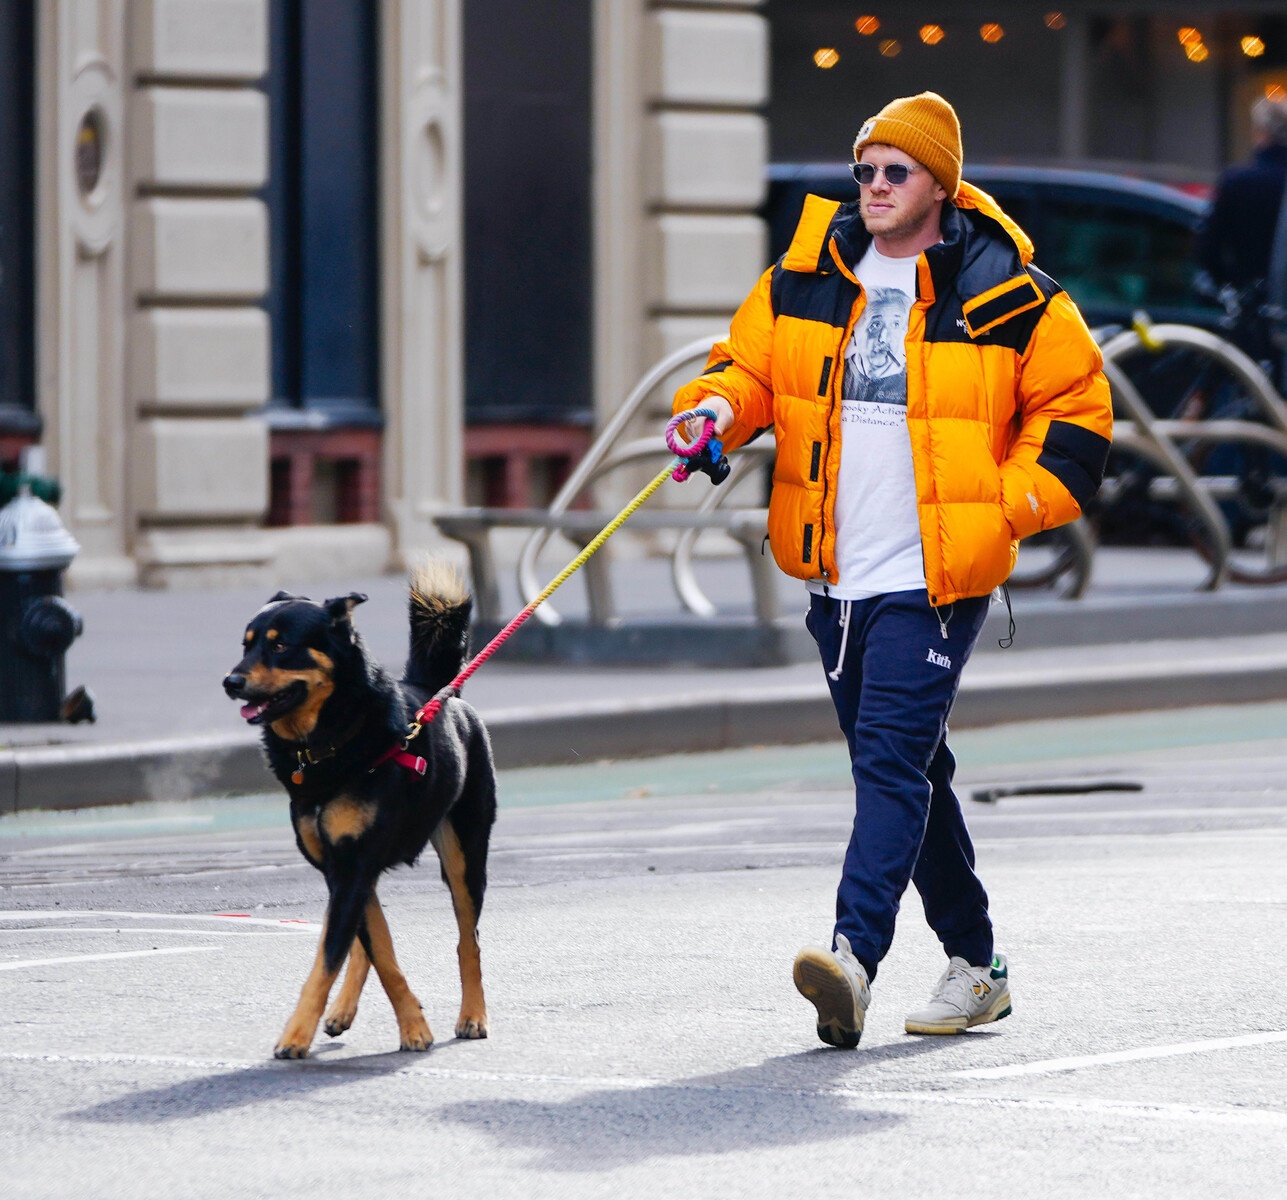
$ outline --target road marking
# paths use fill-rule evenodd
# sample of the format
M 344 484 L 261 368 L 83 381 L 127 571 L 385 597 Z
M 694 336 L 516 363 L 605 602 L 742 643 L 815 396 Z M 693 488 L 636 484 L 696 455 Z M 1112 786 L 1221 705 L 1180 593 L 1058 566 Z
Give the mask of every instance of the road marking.
M 213 946 L 193 946 L 80 955 L 8 962 L 0 962 L 0 971 L 5 971 L 53 965 L 177 954 L 215 951 L 218 947 Z
M 56 910 L 16 910 L 0 911 L 0 922 L 12 922 L 28 920 L 55 920 L 97 918 L 114 918 L 132 920 L 161 920 L 227 923 L 231 921 L 239 924 L 271 927 L 290 932 L 319 933 L 322 928 L 320 923 L 297 918 L 257 918 L 241 914 L 200 914 L 196 913 L 180 914 L 107 910 Z
M 977 1080 L 1012 1078 L 1031 1075 L 1071 1071 L 1087 1067 L 1267 1044 L 1287 1041 L 1287 1031 L 1273 1031 L 1231 1037 L 1103 1053 L 1099 1054 L 1037 1061 L 1018 1065 L 952 1072 L 952 1077 Z
M 130 925 L 98 926 L 76 925 L 65 927 L 51 927 L 5 930 L 6 934 L 33 934 L 45 937 L 52 935 L 76 935 L 92 933 L 123 934 L 127 935 L 140 934 L 187 937 L 192 936 L 237 938 L 257 937 L 266 938 L 277 937 L 279 930 L 251 929 L 242 930 L 145 927 Z
M 1204 1107 L 1166 1102 L 1127 1102 L 1096 1098 L 1013 1096 L 991 1096 L 950 1093 L 880 1092 L 866 1093 L 841 1088 L 833 1093 L 866 1101 L 938 1103 L 982 1107 L 1038 1110 L 1103 1116 L 1184 1120 L 1211 1120 L 1231 1123 L 1287 1127 L 1287 1111 L 1237 1106 Z

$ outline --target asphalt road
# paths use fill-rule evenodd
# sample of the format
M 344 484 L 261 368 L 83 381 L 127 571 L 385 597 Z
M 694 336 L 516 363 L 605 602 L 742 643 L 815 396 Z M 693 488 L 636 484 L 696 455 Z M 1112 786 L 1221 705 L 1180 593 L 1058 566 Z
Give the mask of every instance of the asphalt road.
M 1142 782 L 1142 792 L 1005 798 L 993 806 L 966 802 L 1014 991 L 1014 1018 L 955 1039 L 913 1039 L 902 1032 L 903 1012 L 921 1002 L 944 964 L 911 896 L 877 983 L 862 1046 L 853 1053 L 821 1047 L 789 974 L 797 947 L 827 937 L 840 852 L 851 820 L 846 761 L 834 744 L 506 773 L 482 932 L 492 1036 L 485 1042 L 455 1042 L 454 920 L 433 860 L 388 879 L 381 890 L 401 960 L 440 1041 L 425 1055 L 397 1053 L 393 1015 L 373 980 L 354 1028 L 297 1064 L 272 1062 L 269 1052 L 311 962 L 323 897 L 319 877 L 298 862 L 278 796 L 5 818 L 0 823 L 0 1120 L 0 1193 L 7 1197 L 581 1197 L 910 1197 L 982 1193 L 1011 1197 L 1282 1197 L 1287 1191 L 1287 704 L 966 730 L 956 737 L 962 792 L 997 783 Z

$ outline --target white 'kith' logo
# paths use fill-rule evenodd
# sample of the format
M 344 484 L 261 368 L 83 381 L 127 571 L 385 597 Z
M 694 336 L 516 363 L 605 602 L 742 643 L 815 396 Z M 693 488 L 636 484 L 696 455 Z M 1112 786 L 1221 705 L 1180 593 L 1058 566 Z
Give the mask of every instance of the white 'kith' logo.
M 944 668 L 950 669 L 952 665 L 950 657 L 939 653 L 931 648 L 928 651 L 926 661 Z

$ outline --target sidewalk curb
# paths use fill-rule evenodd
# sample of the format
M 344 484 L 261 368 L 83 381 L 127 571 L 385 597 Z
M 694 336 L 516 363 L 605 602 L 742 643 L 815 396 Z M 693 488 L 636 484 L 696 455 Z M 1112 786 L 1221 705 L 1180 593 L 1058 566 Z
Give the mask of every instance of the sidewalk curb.
M 827 689 L 821 681 L 756 695 L 728 691 L 663 700 L 625 701 L 588 706 L 509 709 L 486 714 L 497 763 L 503 769 L 834 739 L 840 735 Z M 275 790 L 277 785 L 265 767 L 258 740 L 244 734 L 98 746 L 47 746 L 0 751 L 0 815 L 33 809 L 68 809 L 151 800 L 178 800 Z M 951 717 L 957 729 L 1012 722 L 1287 699 L 1287 656 L 1277 655 L 1251 663 L 1235 654 L 1226 660 L 1184 664 L 1082 665 L 1011 678 L 964 681 Z

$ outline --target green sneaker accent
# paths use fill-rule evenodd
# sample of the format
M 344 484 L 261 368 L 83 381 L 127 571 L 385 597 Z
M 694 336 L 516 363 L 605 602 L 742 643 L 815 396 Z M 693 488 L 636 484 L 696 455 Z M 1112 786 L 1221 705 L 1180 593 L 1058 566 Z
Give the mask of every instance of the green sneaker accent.
M 936 985 L 927 1005 L 909 1014 L 905 1021 L 906 1032 L 916 1034 L 956 1034 L 977 1026 L 1009 1017 L 1012 1011 L 1006 958 L 998 953 L 993 960 L 993 966 L 973 966 L 960 957 L 951 958 L 947 969 Z

